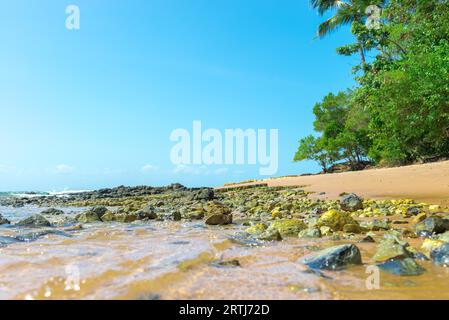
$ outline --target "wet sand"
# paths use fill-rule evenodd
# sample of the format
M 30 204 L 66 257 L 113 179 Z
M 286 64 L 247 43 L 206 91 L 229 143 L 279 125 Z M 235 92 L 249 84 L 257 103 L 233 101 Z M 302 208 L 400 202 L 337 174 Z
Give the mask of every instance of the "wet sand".
M 342 192 L 352 193 L 353 192 L 367 199 L 413 199 L 417 201 L 442 205 L 449 208 L 449 161 L 390 168 L 371 169 L 362 171 L 320 175 L 289 177 L 271 178 L 255 182 L 233 185 L 240 186 L 256 184 L 261 182 L 266 183 L 270 186 L 303 186 L 306 191 L 314 192 L 316 197 L 327 199 L 337 199 Z
M 98 225 L 74 232 L 70 238 L 53 235 L 46 236 L 38 241 L 25 244 L 14 244 L 0 249 L 0 299 L 203 299 L 449 299 L 449 269 L 435 266 L 428 260 L 419 263 L 428 270 L 422 276 L 398 276 L 381 273 L 380 288 L 371 290 L 365 285 L 369 275 L 366 271 L 376 247 L 375 243 L 358 243 L 365 265 L 352 267 L 341 272 L 323 271 L 328 278 L 305 272 L 306 268 L 298 262 L 300 258 L 321 248 L 351 242 L 346 240 L 332 241 L 323 238 L 315 241 L 303 240 L 293 237 L 281 242 L 271 242 L 261 246 L 253 247 L 236 244 L 227 239 L 228 234 L 237 230 L 236 225 L 223 228 L 191 223 L 159 222 L 132 226 L 120 224 L 104 226 Z M 239 259 L 240 267 L 217 267 L 212 262 L 222 259 Z M 79 287 L 74 287 L 73 283 L 78 283 Z

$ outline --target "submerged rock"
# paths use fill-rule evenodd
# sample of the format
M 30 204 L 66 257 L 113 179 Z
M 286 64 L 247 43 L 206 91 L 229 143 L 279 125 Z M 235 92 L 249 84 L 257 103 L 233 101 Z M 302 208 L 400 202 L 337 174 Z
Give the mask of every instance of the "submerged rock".
M 332 209 L 322 214 L 318 221 L 317 225 L 321 227 L 326 226 L 330 228 L 334 231 L 342 231 L 345 225 L 350 224 L 354 225 L 358 225 L 357 221 L 356 221 L 351 217 L 349 213 L 340 211 L 333 209 Z
M 257 223 L 245 229 L 245 233 L 246 232 L 253 235 L 262 233 L 268 228 L 267 225 L 266 225 L 262 223 Z
M 381 220 L 376 219 L 369 221 L 365 221 L 361 223 L 361 226 L 366 229 L 372 231 L 389 230 L 390 228 L 388 220 Z
M 400 243 L 393 238 L 383 238 L 378 245 L 377 250 L 373 258 L 377 262 L 381 262 L 386 261 L 390 259 L 395 259 L 411 257 L 411 254 L 406 249 L 404 244 Z
M 363 199 L 362 199 L 358 196 L 356 194 L 352 193 L 353 194 L 344 195 L 340 200 L 340 205 L 342 210 L 352 212 L 362 209 L 363 209 Z
M 64 214 L 64 211 L 60 210 L 61 209 L 50 208 L 48 209 L 47 209 L 41 212 L 40 214 L 45 215 L 60 215 Z
M 391 259 L 382 263 L 376 265 L 382 270 L 382 271 L 397 275 L 404 276 L 415 276 L 420 275 L 426 270 L 413 259 L 411 258 L 404 258 L 402 259 Z
M 51 224 L 46 218 L 39 214 L 36 214 L 22 220 L 15 224 L 18 226 L 35 227 L 46 227 L 51 226 Z
M 449 266 L 449 243 L 446 243 L 435 249 L 430 253 L 430 257 L 433 261 L 435 264 L 445 266 L 445 267 Z
M 205 223 L 209 225 L 224 225 L 231 224 L 232 222 L 232 214 L 226 214 L 228 215 L 222 214 L 212 214 L 206 218 Z
M 321 233 L 320 229 L 313 227 L 301 231 L 298 235 L 299 238 L 319 238 L 321 237 Z
M 267 230 L 261 233 L 254 235 L 254 236 L 257 240 L 270 241 L 282 241 L 282 239 L 283 239 L 281 234 L 277 229 L 273 228 L 268 228 Z
M 313 254 L 309 257 L 300 260 L 300 262 L 304 264 L 313 269 L 340 270 L 344 268 L 349 265 L 361 265 L 362 263 L 361 255 L 360 251 L 357 246 L 351 244 L 347 244 L 328 248 Z
M 220 260 L 212 262 L 212 265 L 216 267 L 239 267 L 241 266 L 239 260 L 235 259 L 230 259 L 232 260 Z

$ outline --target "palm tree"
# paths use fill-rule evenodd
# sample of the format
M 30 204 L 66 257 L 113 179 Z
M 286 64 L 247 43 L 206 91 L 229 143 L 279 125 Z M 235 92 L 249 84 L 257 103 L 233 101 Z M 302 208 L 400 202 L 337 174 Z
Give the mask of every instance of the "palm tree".
M 335 12 L 333 16 L 319 25 L 318 30 L 318 36 L 321 38 L 336 30 L 341 26 L 356 23 L 362 23 L 365 17 L 365 11 L 368 6 L 374 4 L 382 5 L 385 1 L 365 0 L 311 0 L 311 4 L 313 8 L 318 10 L 318 12 L 321 16 L 331 10 Z M 365 64 L 365 49 L 363 43 L 359 41 L 359 50 L 361 58 L 363 64 Z

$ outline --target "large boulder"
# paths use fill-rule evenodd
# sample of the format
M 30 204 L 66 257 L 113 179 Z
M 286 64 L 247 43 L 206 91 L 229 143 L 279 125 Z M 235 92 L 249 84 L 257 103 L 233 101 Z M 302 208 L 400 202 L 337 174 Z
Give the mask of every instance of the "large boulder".
M 352 193 L 353 194 L 344 195 L 340 200 L 340 205 L 342 209 L 342 210 L 351 212 L 363 209 L 363 199 L 362 199 L 358 196 L 356 194 Z
M 313 269 L 335 270 L 339 270 L 343 269 L 349 265 L 361 265 L 362 263 L 361 255 L 360 251 L 356 245 L 350 244 L 345 244 L 325 249 L 315 253 L 308 257 L 301 259 L 300 262 L 304 264 Z
M 449 221 L 448 219 L 444 219 L 440 217 L 434 216 L 436 217 L 431 217 L 427 218 L 414 226 L 414 230 L 418 235 L 422 235 L 439 234 L 449 230 Z
M 46 218 L 39 214 L 36 214 L 22 220 L 15 224 L 18 226 L 35 227 L 46 227 L 51 226 L 51 224 Z

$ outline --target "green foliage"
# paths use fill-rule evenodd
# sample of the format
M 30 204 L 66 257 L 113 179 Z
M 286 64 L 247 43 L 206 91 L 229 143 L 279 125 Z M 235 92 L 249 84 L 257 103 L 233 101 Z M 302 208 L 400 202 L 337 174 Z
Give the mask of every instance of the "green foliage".
M 359 85 L 351 91 L 343 92 L 336 95 L 330 94 L 314 107 L 315 120 L 314 129 L 322 135 L 318 138 L 310 138 L 301 140 L 303 147 L 308 146 L 313 148 L 298 149 L 296 160 L 311 159 L 319 161 L 316 155 L 327 155 L 327 164 L 344 160 L 352 164 L 369 158 L 378 163 L 393 164 L 403 164 L 419 161 L 425 161 L 449 156 L 449 0 L 401 0 L 379 1 L 378 5 L 383 7 L 381 28 L 369 30 L 362 24 L 365 18 L 360 13 L 374 1 L 352 1 L 312 0 L 312 5 L 321 14 L 333 9 L 336 16 L 347 14 L 349 19 L 343 23 L 351 23 L 351 31 L 357 39 L 356 43 L 337 48 L 337 52 L 343 55 L 362 54 L 362 63 L 354 68 Z M 368 62 L 363 60 L 365 50 L 374 52 L 376 56 Z

